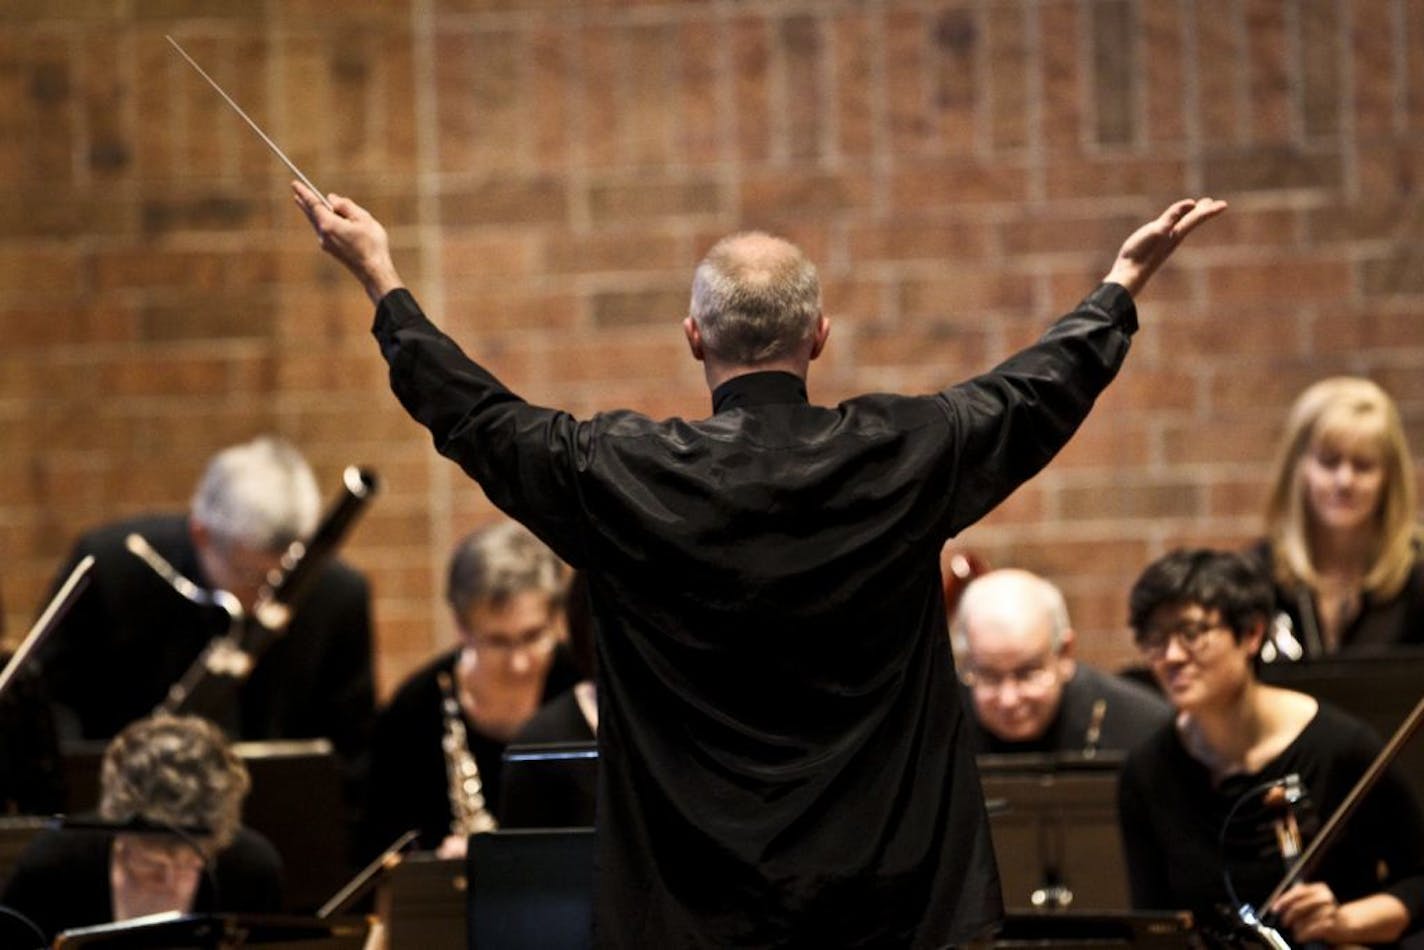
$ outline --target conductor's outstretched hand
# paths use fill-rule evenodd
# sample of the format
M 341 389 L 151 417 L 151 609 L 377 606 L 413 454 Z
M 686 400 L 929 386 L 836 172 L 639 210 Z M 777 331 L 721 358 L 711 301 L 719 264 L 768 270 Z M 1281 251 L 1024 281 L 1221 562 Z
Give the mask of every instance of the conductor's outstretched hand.
M 1177 201 L 1166 209 L 1160 216 L 1136 230 L 1123 244 L 1110 271 L 1103 280 L 1120 284 L 1135 297 L 1140 293 L 1156 270 L 1197 226 L 1223 212 L 1227 207 L 1226 202 L 1204 197 Z
M 386 230 L 370 213 L 350 199 L 334 194 L 327 195 L 331 208 L 326 207 L 317 194 L 298 181 L 292 181 L 294 200 L 307 216 L 320 240 L 322 249 L 345 265 L 359 280 L 374 304 L 390 291 L 403 285 L 391 259 Z

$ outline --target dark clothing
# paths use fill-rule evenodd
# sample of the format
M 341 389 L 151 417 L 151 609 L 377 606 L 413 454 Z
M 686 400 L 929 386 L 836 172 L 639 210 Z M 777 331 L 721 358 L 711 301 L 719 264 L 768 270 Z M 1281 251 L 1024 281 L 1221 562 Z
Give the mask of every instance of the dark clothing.
M 370 791 L 363 851 L 374 856 L 409 829 L 420 830 L 419 846 L 434 850 L 451 832 L 453 818 L 446 756 L 443 746 L 445 731 L 442 691 L 436 678 L 442 672 L 452 676 L 460 652 L 457 648 L 436 658 L 407 678 L 378 717 L 372 744 Z M 497 820 L 500 816 L 500 796 L 505 742 L 480 732 L 462 711 L 461 716 L 469 746 L 479 770 L 487 809 Z M 561 646 L 554 653 L 544 687 L 542 703 L 567 691 L 578 678 L 566 649 Z
M 1276 599 L 1275 629 L 1285 628 L 1304 649 L 1306 658 L 1316 658 L 1331 653 L 1346 655 L 1380 654 L 1397 648 L 1424 649 L 1424 555 L 1416 549 L 1414 562 L 1403 588 L 1392 598 L 1379 599 L 1367 594 L 1362 597 L 1359 612 L 1342 629 L 1338 648 L 1329 651 L 1324 645 L 1323 632 L 1313 591 L 1305 584 L 1285 585 L 1274 579 L 1272 553 L 1269 543 L 1263 540 L 1254 545 L 1250 552 L 1258 558 L 1273 581 Z
M 374 330 L 400 401 L 501 509 L 527 525 L 568 562 L 587 571 L 597 628 L 600 772 L 595 935 L 602 946 L 939 946 L 981 935 L 1002 913 L 981 788 L 950 656 L 939 568 L 940 547 L 1043 467 L 1075 431 L 1124 358 L 1136 323 L 1132 300 L 1120 286 L 1103 285 L 1036 344 L 989 373 L 931 396 L 867 395 L 830 408 L 810 405 L 802 379 L 780 371 L 741 375 L 717 387 L 710 419 L 656 421 L 631 411 L 608 411 L 585 421 L 522 401 L 430 324 L 407 291 L 397 290 L 380 301 Z
M 1382 746 L 1368 726 L 1325 704 L 1284 752 L 1253 775 L 1234 775 L 1214 786 L 1207 768 L 1187 752 L 1174 725 L 1167 725 L 1127 757 L 1120 779 L 1120 817 L 1133 906 L 1142 909 L 1189 909 L 1205 921 L 1218 920 L 1217 905 L 1231 905 L 1223 882 L 1222 833 L 1225 825 L 1225 858 L 1237 896 L 1258 908 L 1287 870 L 1276 843 L 1272 814 L 1261 805 L 1261 785 L 1298 774 L 1306 792 L 1296 811 L 1303 839 L 1307 844 L 1361 776 Z M 1381 780 L 1328 851 L 1311 880 L 1327 882 L 1341 904 L 1383 890 L 1399 898 L 1409 910 L 1412 930 L 1424 922 L 1424 817 L 1408 786 L 1392 770 Z M 1382 883 L 1376 872 L 1381 862 L 1389 869 Z M 1239 799 L 1241 804 L 1227 827 L 1227 817 Z
M 1083 753 L 1092 745 L 1094 750 L 1128 751 L 1172 719 L 1171 706 L 1157 694 L 1139 684 L 1078 663 L 1074 677 L 1064 685 L 1058 711 L 1043 734 L 1036 739 L 1019 742 L 1005 741 L 979 725 L 977 729 L 978 751 L 983 754 L 1048 753 Z M 1099 699 L 1105 702 L 1096 743 L 1091 743 L 1089 734 L 1095 718 L 1094 708 Z M 965 695 L 967 706 L 973 711 L 973 696 Z
M 75 717 L 81 739 L 106 740 L 135 720 L 150 714 L 215 634 L 226 632 L 227 616 L 219 610 L 189 603 L 123 544 L 129 532 L 138 533 L 181 574 L 207 587 L 183 514 L 140 517 L 104 526 L 81 537 L 60 578 L 85 554 L 96 555 L 91 584 L 43 646 L 37 658 L 54 700 Z M 241 707 L 225 726 L 239 740 L 328 738 L 348 762 L 364 755 L 374 710 L 369 588 L 363 576 L 337 561 L 322 567 L 286 631 L 262 656 L 241 692 Z
M 501 795 L 501 822 L 503 827 L 587 827 L 595 825 L 597 764 L 581 759 L 546 762 L 537 771 L 528 769 L 519 775 L 506 767 Z M 542 707 L 511 741 L 510 746 L 529 745 L 556 745 L 594 742 L 595 735 L 581 709 L 574 691 L 570 690 Z
M 113 902 L 109 871 L 113 835 L 106 831 L 56 829 L 43 832 L 25 847 L 0 899 L 0 903 L 18 911 L 37 923 L 51 941 L 59 931 L 113 922 Z M 212 875 L 218 885 L 216 902 L 210 880 L 201 880 L 194 902 L 193 912 L 277 913 L 281 908 L 282 863 L 274 847 L 261 835 L 243 827 L 232 844 L 217 855 Z
M 58 738 L 43 681 L 35 675 L 32 663 L 17 671 L 0 700 L 0 815 L 50 815 L 64 810 L 64 788 Z M 5 668 L 11 657 L 9 651 L 0 651 L 0 671 Z

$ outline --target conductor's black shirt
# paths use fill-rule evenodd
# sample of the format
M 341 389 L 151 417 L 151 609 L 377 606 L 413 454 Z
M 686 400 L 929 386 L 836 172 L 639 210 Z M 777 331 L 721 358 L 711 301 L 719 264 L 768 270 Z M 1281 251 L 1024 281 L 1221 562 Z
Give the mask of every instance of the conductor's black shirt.
M 1137 318 L 1124 289 L 1105 283 L 1031 347 L 984 375 L 928 396 L 866 395 L 829 408 L 809 403 L 802 379 L 786 373 L 753 373 L 718 387 L 709 419 L 657 421 L 627 410 L 581 419 L 522 401 L 432 325 L 404 289 L 387 294 L 378 307 L 374 329 L 401 403 L 501 509 L 529 527 L 567 561 L 587 571 L 598 632 L 600 774 L 595 935 L 601 947 L 939 946 L 979 936 L 1001 916 L 1001 904 L 983 802 L 950 654 L 938 567 L 940 547 L 1044 466 L 1070 437 L 1124 359 Z

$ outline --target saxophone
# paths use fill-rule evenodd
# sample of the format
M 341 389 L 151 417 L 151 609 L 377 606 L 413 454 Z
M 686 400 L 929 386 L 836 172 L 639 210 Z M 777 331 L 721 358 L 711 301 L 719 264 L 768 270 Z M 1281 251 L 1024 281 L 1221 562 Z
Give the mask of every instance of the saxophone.
M 442 707 L 444 723 L 442 746 L 445 755 L 449 799 L 452 816 L 450 834 L 461 837 L 496 830 L 497 822 L 487 807 L 483 792 L 483 786 L 477 763 L 469 748 L 467 733 L 452 678 L 448 672 L 440 672 L 436 677 L 442 693 Z

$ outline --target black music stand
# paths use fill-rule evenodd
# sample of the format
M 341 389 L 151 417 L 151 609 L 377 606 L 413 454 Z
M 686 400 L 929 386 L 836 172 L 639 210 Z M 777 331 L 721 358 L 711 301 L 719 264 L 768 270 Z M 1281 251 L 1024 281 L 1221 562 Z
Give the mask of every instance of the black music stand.
M 499 830 L 470 836 L 467 861 L 470 881 L 468 904 L 470 950 L 583 950 L 592 946 L 592 899 L 594 868 L 594 833 L 592 829 Z
M 995 949 L 1071 947 L 1075 950 L 1101 950 L 1127 948 L 1146 950 L 1177 950 L 1181 948 L 1204 948 L 1208 946 L 1196 930 L 1191 914 L 1184 912 L 1136 912 L 1113 914 L 1057 911 L 1009 914 L 1001 930 L 992 940 L 970 944 L 974 947 L 991 947 Z
M 506 829 L 523 828 L 584 828 L 594 826 L 598 767 L 598 755 L 596 741 L 513 744 L 505 749 L 501 797 L 501 827 Z
M 303 950 L 359 950 L 366 938 L 370 924 L 363 918 L 319 919 L 306 917 L 267 915 L 218 915 L 163 915 L 64 931 L 59 934 L 54 945 L 58 950 L 77 948 L 92 950 L 156 950 L 160 948 L 227 948 L 258 945 L 270 948 L 299 947 Z
M 990 822 L 1005 904 L 1010 910 L 1059 909 L 1122 911 L 1131 906 L 1117 814 L 1117 785 L 1122 753 L 1101 752 L 1089 758 L 1080 754 L 986 755 L 978 758 L 985 798 L 991 803 Z

